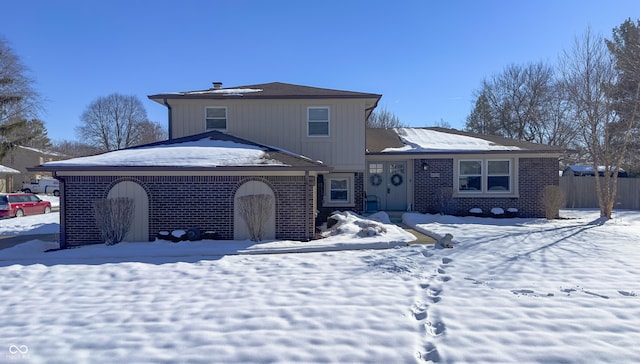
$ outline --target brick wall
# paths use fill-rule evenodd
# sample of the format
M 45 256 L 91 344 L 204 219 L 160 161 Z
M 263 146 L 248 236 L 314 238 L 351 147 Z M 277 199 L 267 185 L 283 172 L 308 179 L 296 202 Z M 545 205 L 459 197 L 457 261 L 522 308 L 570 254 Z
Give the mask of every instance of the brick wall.
M 352 211 L 358 214 L 362 214 L 364 210 L 365 189 L 364 184 L 364 172 L 356 172 L 354 175 L 354 206 L 339 206 L 323 207 L 324 183 L 318 188 L 318 198 L 317 202 L 318 212 L 316 221 L 317 225 L 321 225 L 326 222 L 329 216 L 335 211 Z
M 499 207 L 505 210 L 512 207 L 518 209 L 518 217 L 544 217 L 544 208 L 541 202 L 541 192 L 545 185 L 559 185 L 558 158 L 520 158 L 518 165 L 519 198 L 497 197 L 446 198 L 453 190 L 454 160 L 450 158 L 442 159 L 422 159 L 414 160 L 415 177 L 414 182 L 414 210 L 423 213 L 443 213 L 458 215 L 468 215 L 468 211 L 472 208 L 479 208 L 488 213 L 493 207 Z M 422 167 L 423 163 L 428 164 L 428 170 L 424 171 Z
M 78 245 L 96 243 L 101 243 L 100 235 L 95 223 L 92 204 L 97 199 L 105 198 L 113 185 L 124 180 L 136 182 L 147 191 L 149 199 L 149 240 L 153 240 L 158 232 L 197 227 L 204 231 L 216 231 L 221 239 L 233 239 L 234 199 L 235 192 L 245 181 L 256 180 L 264 182 L 273 189 L 276 200 L 276 238 L 281 239 L 304 240 L 313 237 L 314 228 L 313 203 L 313 187 L 315 183 L 315 177 L 309 175 L 305 189 L 305 176 L 279 176 L 257 177 L 229 176 L 150 176 L 128 177 L 90 176 L 71 176 L 65 178 L 65 203 L 64 210 L 66 226 L 66 239 L 68 245 Z M 307 206 L 309 211 L 305 213 Z

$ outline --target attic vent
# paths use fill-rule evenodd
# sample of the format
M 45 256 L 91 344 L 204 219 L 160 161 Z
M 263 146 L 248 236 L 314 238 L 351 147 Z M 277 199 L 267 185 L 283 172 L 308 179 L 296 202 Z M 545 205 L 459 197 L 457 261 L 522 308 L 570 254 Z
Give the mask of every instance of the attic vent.
M 222 88 L 222 84 L 224 83 L 221 82 L 213 82 L 213 89 L 220 89 Z

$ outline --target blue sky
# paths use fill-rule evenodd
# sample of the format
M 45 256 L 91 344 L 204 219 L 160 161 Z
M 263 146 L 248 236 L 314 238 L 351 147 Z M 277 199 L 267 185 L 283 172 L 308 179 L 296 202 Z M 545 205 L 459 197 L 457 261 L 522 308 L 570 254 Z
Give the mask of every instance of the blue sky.
M 562 51 L 570 49 L 575 37 L 583 34 L 587 26 L 606 37 L 627 18 L 640 19 L 640 0 L 547 0 L 525 1 L 504 0 L 396 1 L 365 1 L 189 0 L 183 1 L 147 0 L 74 1 L 22 0 L 3 2 L 0 32 L 31 71 L 37 89 L 47 101 L 42 116 L 52 140 L 76 140 L 75 128 L 83 111 L 95 99 L 115 92 L 138 96 L 146 107 L 150 120 L 167 124 L 165 107 L 148 100 L 146 96 L 154 93 L 207 89 L 213 81 L 222 81 L 225 87 L 277 81 L 312 86 L 383 94 L 381 103 L 410 126 L 429 126 L 441 120 L 462 129 L 474 102 L 474 93 L 483 79 L 500 72 L 508 65 L 544 61 L 554 64 Z

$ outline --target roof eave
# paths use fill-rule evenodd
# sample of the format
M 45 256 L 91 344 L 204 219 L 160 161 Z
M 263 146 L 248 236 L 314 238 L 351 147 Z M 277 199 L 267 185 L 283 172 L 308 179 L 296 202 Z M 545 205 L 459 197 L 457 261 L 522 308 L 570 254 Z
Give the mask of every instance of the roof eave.
M 292 171 L 296 172 L 301 171 L 307 171 L 328 172 L 333 169 L 328 166 L 307 166 L 309 167 L 297 166 L 267 165 L 243 166 L 192 167 L 184 166 L 48 166 L 41 165 L 33 167 L 28 167 L 27 170 L 31 172 L 81 172 L 85 171 L 90 172 L 94 172 L 117 171 L 121 172 L 126 171 L 143 171 L 147 172 L 152 171 L 214 171 L 218 172 L 222 171 L 235 172 L 255 171 L 259 173 L 261 171 L 278 171 L 285 172 Z
M 463 155 L 480 154 L 517 154 L 548 155 L 559 156 L 563 153 L 560 151 L 544 151 L 522 150 L 497 150 L 493 151 L 479 150 L 466 150 L 462 151 L 458 150 L 440 150 L 438 151 L 408 151 L 386 152 L 367 152 L 366 155 L 387 155 L 410 156 L 419 156 L 442 155 L 459 154 Z

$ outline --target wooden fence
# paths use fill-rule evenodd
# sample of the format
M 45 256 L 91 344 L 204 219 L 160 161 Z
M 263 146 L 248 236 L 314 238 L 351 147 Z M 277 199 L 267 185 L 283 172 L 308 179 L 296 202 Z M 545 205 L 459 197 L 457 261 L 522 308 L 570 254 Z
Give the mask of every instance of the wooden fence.
M 595 178 L 587 176 L 562 176 L 560 179 L 560 186 L 566 194 L 567 200 L 567 208 L 598 208 L 598 202 L 597 195 L 595 191 Z M 619 209 L 625 209 L 640 210 L 640 178 L 618 178 L 616 202 L 614 208 Z

